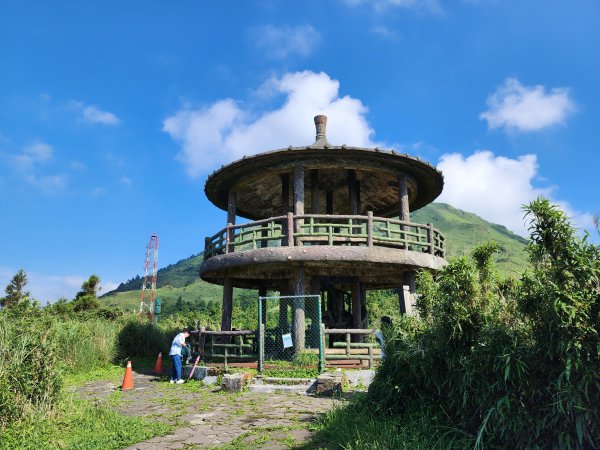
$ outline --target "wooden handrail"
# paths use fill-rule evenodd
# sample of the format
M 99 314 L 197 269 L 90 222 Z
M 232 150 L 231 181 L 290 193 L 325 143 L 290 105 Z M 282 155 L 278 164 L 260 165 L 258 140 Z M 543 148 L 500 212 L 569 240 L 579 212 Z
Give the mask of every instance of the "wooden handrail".
M 324 245 L 333 245 L 338 242 L 371 247 L 380 245 L 400 247 L 411 250 L 423 251 L 433 255 L 445 257 L 445 236 L 431 224 L 420 224 L 395 219 L 376 217 L 369 211 L 366 216 L 353 215 L 305 214 L 295 215 L 291 213 L 238 225 L 228 224 L 228 226 L 212 236 L 205 239 L 205 259 L 221 254 L 239 251 L 239 246 L 249 246 L 253 249 L 269 246 L 302 246 L 304 241 Z M 269 227 L 263 227 L 266 223 Z

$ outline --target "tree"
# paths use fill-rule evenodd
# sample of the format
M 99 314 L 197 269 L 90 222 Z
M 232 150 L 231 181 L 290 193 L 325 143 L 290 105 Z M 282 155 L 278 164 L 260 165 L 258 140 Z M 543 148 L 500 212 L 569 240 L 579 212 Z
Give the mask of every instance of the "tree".
M 97 292 L 102 289 L 99 285 L 101 280 L 99 276 L 94 274 L 89 277 L 89 279 L 82 284 L 82 290 L 76 295 L 76 299 L 85 296 L 90 296 L 94 298 L 98 297 L 97 296 Z
M 89 279 L 82 284 L 82 290 L 78 292 L 73 303 L 73 310 L 77 312 L 100 308 L 99 307 L 99 303 L 97 299 L 97 292 L 101 289 L 99 285 L 101 280 L 99 276 L 94 274 L 89 277 Z
M 5 289 L 6 296 L 0 299 L 0 305 L 4 307 L 11 307 L 16 305 L 20 303 L 25 299 L 29 298 L 29 292 L 22 291 L 27 283 L 27 277 L 25 271 L 21 268 L 14 276 L 9 284 Z

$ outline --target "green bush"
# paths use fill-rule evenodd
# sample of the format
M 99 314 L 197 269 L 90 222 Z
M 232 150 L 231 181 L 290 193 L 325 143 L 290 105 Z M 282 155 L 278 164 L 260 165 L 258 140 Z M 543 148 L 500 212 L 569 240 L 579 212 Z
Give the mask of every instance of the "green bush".
M 51 409 L 60 394 L 61 384 L 61 378 L 58 353 L 55 345 L 50 338 L 50 331 L 46 323 L 42 321 L 34 321 L 23 318 L 0 316 L 0 428 L 23 417 L 27 414 Z
M 419 279 L 420 296 L 417 305 L 422 319 L 403 318 L 386 331 L 386 356 L 369 390 L 369 398 L 378 410 L 399 415 L 423 407 L 437 412 L 451 425 L 477 436 L 476 446 L 485 444 L 498 448 L 600 448 L 600 249 L 578 237 L 562 212 L 541 198 L 525 209 L 531 219 L 529 252 L 533 270 L 524 274 L 519 281 L 497 279 L 491 258 L 497 248 L 493 243 L 478 247 L 472 257 L 454 260 L 434 277 L 424 274 Z

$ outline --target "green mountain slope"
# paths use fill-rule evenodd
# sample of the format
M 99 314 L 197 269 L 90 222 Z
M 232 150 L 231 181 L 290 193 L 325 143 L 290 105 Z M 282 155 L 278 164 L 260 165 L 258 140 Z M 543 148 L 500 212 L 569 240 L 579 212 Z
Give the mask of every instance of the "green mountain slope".
M 494 240 L 499 244 L 501 251 L 496 258 L 499 271 L 502 275 L 515 275 L 523 271 L 528 265 L 525 249 L 526 240 L 500 225 L 490 223 L 471 213 L 465 212 L 443 203 L 433 203 L 411 214 L 411 221 L 419 223 L 431 223 L 446 236 L 447 258 L 458 257 L 468 254 L 476 245 Z M 212 302 L 221 302 L 222 288 L 205 282 L 199 279 L 198 270 L 202 260 L 202 255 L 198 254 L 182 260 L 159 270 L 157 276 L 157 297 L 163 301 L 163 312 L 168 314 L 177 310 L 188 310 Z M 128 310 L 139 308 L 142 279 L 139 275 L 119 285 L 117 289 L 102 296 L 100 300 L 104 306 L 117 307 Z M 242 291 L 236 289 L 238 297 Z M 181 302 L 177 302 L 181 296 Z

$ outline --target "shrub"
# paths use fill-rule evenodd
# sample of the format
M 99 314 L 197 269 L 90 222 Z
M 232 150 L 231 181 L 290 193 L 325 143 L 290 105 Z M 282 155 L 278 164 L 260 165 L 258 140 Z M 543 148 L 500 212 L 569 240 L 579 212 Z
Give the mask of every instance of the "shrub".
M 525 208 L 531 220 L 529 252 L 533 270 L 523 275 L 519 281 L 497 279 L 491 257 L 497 248 L 493 243 L 478 247 L 472 257 L 454 260 L 434 277 L 426 274 L 419 278 L 420 295 L 417 306 L 422 318 L 404 318 L 386 331 L 386 355 L 369 390 L 369 398 L 380 411 L 403 413 L 422 407 L 437 411 L 453 427 L 458 427 L 477 436 L 476 445 L 481 446 L 484 441 L 496 448 L 599 448 L 600 444 L 600 256 L 599 248 L 578 237 L 562 212 L 541 198 Z

